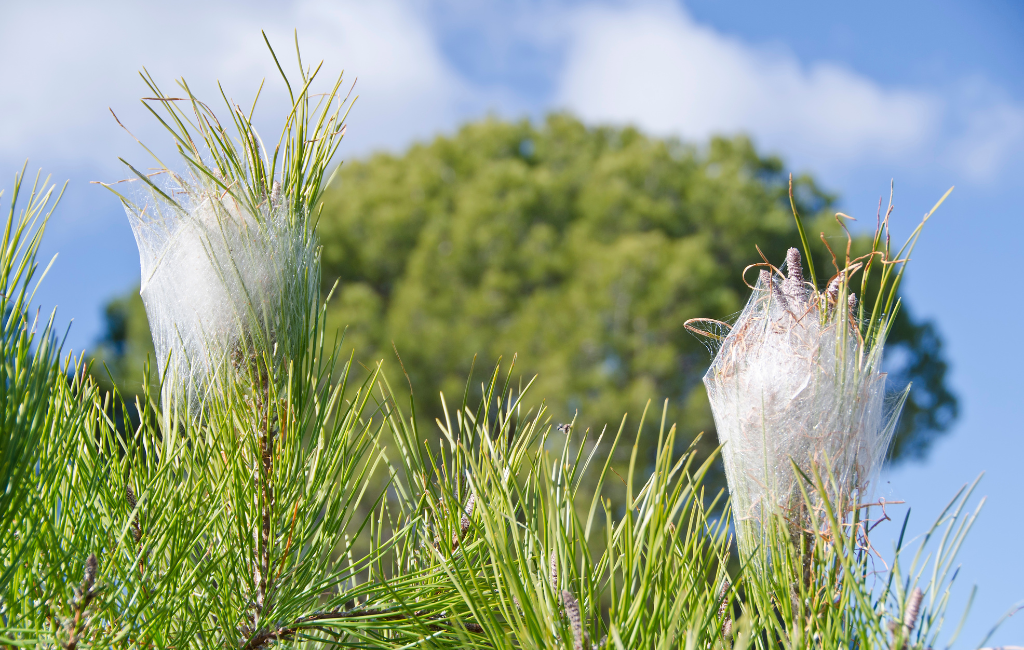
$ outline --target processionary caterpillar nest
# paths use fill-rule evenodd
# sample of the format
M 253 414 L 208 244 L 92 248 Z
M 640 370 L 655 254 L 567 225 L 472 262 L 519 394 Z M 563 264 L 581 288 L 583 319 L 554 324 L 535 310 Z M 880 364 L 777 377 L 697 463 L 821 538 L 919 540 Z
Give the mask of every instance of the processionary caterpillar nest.
M 302 220 L 290 218 L 287 202 L 281 201 L 278 188 L 253 210 L 210 181 L 189 186 L 179 181 L 175 190 L 186 199 L 180 202 L 153 200 L 142 211 L 126 206 L 139 249 L 142 272 L 141 293 L 146 308 L 161 376 L 165 377 L 162 397 L 165 413 L 184 407 L 199 409 L 212 388 L 241 369 L 238 359 L 288 359 L 305 351 L 304 338 L 317 291 L 319 253 Z
M 855 494 L 863 498 L 878 472 L 891 439 L 906 392 L 887 405 L 885 373 L 881 372 L 882 341 L 866 350 L 852 313 L 857 300 L 846 288 L 847 271 L 839 272 L 822 294 L 803 279 L 800 252 L 790 248 L 786 262 L 787 276 L 776 270 L 763 270 L 744 309 L 721 344 L 704 378 L 720 441 L 724 444 L 722 453 L 742 548 L 752 551 L 762 518 L 779 511 L 793 522 L 804 504 L 793 463 L 808 476 L 820 473 L 833 503 L 844 502 Z

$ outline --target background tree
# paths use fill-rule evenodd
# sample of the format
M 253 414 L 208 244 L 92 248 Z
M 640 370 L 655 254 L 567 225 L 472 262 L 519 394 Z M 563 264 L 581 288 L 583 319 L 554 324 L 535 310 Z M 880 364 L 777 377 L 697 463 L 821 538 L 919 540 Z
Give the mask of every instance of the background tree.
M 714 138 L 704 147 L 647 136 L 632 128 L 588 127 L 569 115 L 553 114 L 540 124 L 489 119 L 467 124 L 454 135 L 415 145 L 401 156 L 382 153 L 345 164 L 326 194 L 318 225 L 326 291 L 338 283 L 329 311 L 328 331 L 345 329 L 345 345 L 367 369 L 383 358 L 387 374 L 401 372 L 393 350 L 397 348 L 416 394 L 418 416 L 429 432 L 442 410 L 438 394 L 462 395 L 474 359 L 487 368 L 499 357 L 518 356 L 516 368 L 525 381 L 537 374 L 534 395 L 543 396 L 553 417 L 568 421 L 578 411 L 578 426 L 617 428 L 623 412 L 638 414 L 648 399 L 669 399 L 668 420 L 680 423 L 682 441 L 714 428 L 701 380 L 710 358 L 702 344 L 682 327 L 686 318 L 705 316 L 726 320 L 741 309 L 749 293 L 741 274 L 746 266 L 762 261 L 754 241 L 770 262 L 780 266 L 787 248 L 799 243 L 788 200 L 788 174 L 780 158 L 761 156 L 746 137 Z M 891 386 L 914 384 L 895 440 L 894 458 L 919 457 L 957 415 L 957 401 L 947 386 L 942 341 L 933 323 L 915 320 L 904 303 L 888 342 Z M 96 351 L 117 382 L 137 377 L 150 344 L 137 290 L 107 306 L 108 332 Z M 835 251 L 845 250 L 846 237 L 833 218 L 834 199 L 806 175 L 795 180 L 795 200 L 814 237 L 822 231 Z M 825 246 L 814 263 L 826 277 L 836 271 Z M 855 238 L 854 249 L 867 249 L 866 235 Z M 128 394 L 139 388 L 125 382 Z

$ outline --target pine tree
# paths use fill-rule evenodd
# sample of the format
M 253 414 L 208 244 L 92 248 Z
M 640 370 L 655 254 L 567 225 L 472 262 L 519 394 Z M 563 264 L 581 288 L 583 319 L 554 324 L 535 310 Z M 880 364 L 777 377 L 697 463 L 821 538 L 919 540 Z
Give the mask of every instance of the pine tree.
M 441 445 L 431 444 L 421 429 L 411 388 L 407 407 L 377 366 L 360 381 L 352 359 L 339 357 L 341 342 L 327 337 L 315 224 L 326 171 L 344 135 L 345 101 L 340 77 L 322 93 L 312 92 L 320 70 L 301 67 L 301 87 L 286 83 L 292 102 L 278 146 L 270 153 L 252 126 L 252 112 L 225 100 L 232 119 L 226 128 L 182 80 L 180 98 L 164 94 L 148 74 L 149 104 L 175 141 L 184 169 L 176 172 L 159 161 L 156 179 L 130 166 L 142 200 L 121 196 L 139 242 L 144 272 L 142 294 L 158 347 L 157 367 L 135 405 L 137 423 L 110 404 L 120 396 L 99 391 L 82 360 L 62 359 L 51 326 L 28 318 L 35 258 L 54 190 L 33 189 L 24 212 L 11 207 L 0 254 L 3 338 L 0 569 L 0 645 L 66 648 L 349 647 L 374 648 L 651 648 L 930 647 L 941 625 L 949 569 L 973 517 L 962 510 L 971 490 L 959 492 L 931 582 L 919 588 L 920 554 L 905 571 L 898 558 L 882 589 L 870 581 L 866 508 L 834 510 L 820 474 L 801 483 L 809 525 L 797 535 L 779 513 L 765 513 L 766 562 L 736 555 L 727 495 L 705 493 L 704 480 L 717 455 L 701 460 L 693 444 L 680 455 L 666 404 L 655 427 L 642 414 L 624 475 L 609 460 L 627 435 L 627 417 L 613 434 L 576 430 L 576 422 L 553 423 L 544 409 L 524 406 L 530 386 L 513 382 L 514 363 L 498 364 L 482 379 L 480 401 L 470 400 L 470 385 L 453 409 L 442 398 Z M 656 434 L 653 473 L 639 467 L 642 433 Z M 375 474 L 386 476 L 386 488 L 375 490 Z M 607 498 L 621 492 L 621 510 Z

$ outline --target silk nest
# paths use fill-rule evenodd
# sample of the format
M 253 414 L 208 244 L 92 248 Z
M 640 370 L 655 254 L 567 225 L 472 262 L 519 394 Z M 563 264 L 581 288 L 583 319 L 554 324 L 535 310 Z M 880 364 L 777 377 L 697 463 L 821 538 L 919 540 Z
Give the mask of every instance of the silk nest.
M 866 498 L 887 451 L 906 392 L 886 398 L 886 374 L 880 371 L 883 341 L 866 349 L 857 330 L 855 297 L 847 292 L 842 272 L 833 279 L 823 294 L 803 280 L 800 253 L 790 248 L 785 266 L 788 276 L 778 270 L 762 271 L 743 311 L 723 339 L 712 364 L 704 378 L 720 441 L 741 547 L 751 550 L 765 517 L 777 512 L 798 528 L 806 525 L 805 499 L 797 481 L 804 480 L 794 466 L 808 477 L 820 476 L 827 492 L 811 499 L 828 498 L 836 507 L 849 507 L 853 500 Z M 812 486 L 806 484 L 808 495 L 816 495 Z
M 129 204 L 126 208 L 139 249 L 141 266 L 141 292 L 151 329 L 162 385 L 162 399 L 165 416 L 186 409 L 196 417 L 212 394 L 224 394 L 225 384 L 245 377 L 258 362 L 264 374 L 280 372 L 283 362 L 305 352 L 308 323 L 316 302 L 319 258 L 315 241 L 302 219 L 280 196 L 279 185 L 254 209 L 211 182 L 189 185 L 178 182 L 169 194 L 184 198 L 175 203 L 154 195 L 141 210 Z

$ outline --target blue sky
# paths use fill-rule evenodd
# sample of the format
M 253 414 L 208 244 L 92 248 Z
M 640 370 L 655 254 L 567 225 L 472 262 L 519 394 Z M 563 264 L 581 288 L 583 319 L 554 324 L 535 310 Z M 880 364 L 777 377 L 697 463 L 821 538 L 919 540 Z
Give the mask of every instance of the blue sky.
M 1024 10 L 1016 2 L 722 2 L 509 2 L 501 4 L 384 0 L 370 4 L 326 1 L 221 3 L 183 1 L 175 3 L 28 3 L 5 7 L 0 38 L 0 167 L 12 175 L 24 160 L 71 184 L 44 243 L 47 254 L 61 253 L 39 294 L 43 306 L 59 306 L 59 320 L 75 317 L 68 343 L 80 350 L 100 335 L 102 302 L 138 281 L 139 266 L 131 232 L 115 197 L 90 181 L 122 178 L 118 155 L 146 164 L 144 152 L 115 123 L 107 107 L 147 143 L 163 140 L 135 101 L 146 92 L 135 72 L 144 65 L 169 88 L 181 74 L 211 98 L 218 78 L 237 101 L 249 102 L 263 76 L 269 81 L 260 113 L 272 127 L 285 102 L 260 37 L 260 28 L 284 51 L 297 27 L 307 60 L 325 59 L 325 71 L 360 78 L 342 157 L 354 157 L 382 148 L 394 150 L 490 112 L 508 117 L 539 116 L 552 109 L 570 109 L 591 123 L 634 123 L 654 134 L 677 135 L 699 142 L 712 133 L 748 132 L 765 152 L 780 154 L 796 171 L 812 171 L 827 189 L 841 194 L 840 210 L 871 222 L 878 198 L 895 178 L 897 237 L 906 233 L 949 186 L 958 188 L 927 227 L 904 286 L 911 311 L 939 323 L 963 412 L 954 430 L 937 444 L 926 462 L 898 467 L 883 478 L 883 496 L 907 501 L 913 510 L 909 531 L 922 532 L 958 487 L 985 471 L 978 495 L 988 495 L 982 516 L 964 548 L 955 607 L 962 605 L 972 583 L 980 588 L 958 647 L 975 647 L 995 620 L 1024 597 L 1024 507 L 1021 482 L 1024 343 L 1015 336 L 1023 310 L 1013 297 L 1024 224 L 1019 194 L 1024 167 Z M 1023 612 L 1008 621 L 988 644 L 1024 644 Z M 996 331 L 999 318 L 1011 324 L 1008 332 Z

